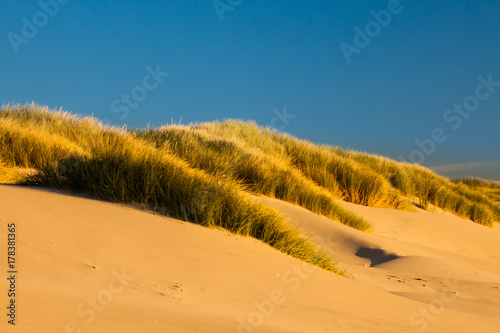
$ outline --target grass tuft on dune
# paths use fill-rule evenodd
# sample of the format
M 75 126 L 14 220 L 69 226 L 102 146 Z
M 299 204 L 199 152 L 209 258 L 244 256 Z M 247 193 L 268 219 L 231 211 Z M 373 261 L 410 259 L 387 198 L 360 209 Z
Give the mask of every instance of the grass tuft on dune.
M 493 200 L 497 205 L 500 205 L 500 182 L 496 181 L 487 180 L 479 178 L 470 177 L 468 178 L 456 179 L 452 180 L 460 186 L 463 185 L 462 184 L 476 191 L 474 193 L 480 192 L 487 196 L 491 200 Z
M 261 127 L 252 122 L 229 120 L 222 122 L 215 122 L 182 126 L 176 126 L 176 130 L 189 132 L 193 135 L 204 135 L 222 142 L 247 146 L 272 160 L 278 161 L 295 171 L 299 171 L 301 176 L 312 181 L 329 192 L 334 198 L 362 205 L 411 211 L 415 210 L 412 200 L 416 200 L 421 208 L 428 209 L 430 204 L 459 216 L 483 225 L 491 227 L 495 221 L 500 221 L 500 209 L 493 198 L 489 197 L 480 191 L 440 176 L 425 167 L 396 161 L 376 155 L 346 150 L 336 147 L 315 145 L 287 134 Z M 169 134 L 175 131 L 170 125 L 163 128 L 139 131 L 139 135 L 156 144 L 166 146 L 190 161 L 194 160 L 185 151 L 188 145 L 191 149 L 195 144 L 187 145 L 179 142 L 175 135 Z M 194 161 L 197 167 L 204 169 L 211 169 L 215 167 Z M 277 196 L 275 197 L 300 204 L 297 199 L 288 199 Z M 330 217 L 327 213 L 315 210 L 303 204 L 306 208 Z M 272 179 L 273 175 L 269 173 L 266 179 Z M 167 137 L 168 145 L 161 142 Z
M 370 225 L 361 218 L 343 208 L 336 200 L 342 198 L 339 193 L 329 190 L 319 185 L 296 168 L 286 159 L 264 153 L 261 149 L 253 147 L 241 140 L 223 137 L 209 132 L 203 129 L 179 126 L 169 126 L 159 129 L 150 129 L 137 132 L 137 136 L 146 140 L 162 151 L 174 154 L 188 162 L 191 167 L 203 170 L 216 177 L 222 176 L 242 184 L 250 191 L 254 193 L 273 197 L 296 204 L 345 224 L 363 231 L 370 231 Z
M 221 227 L 236 234 L 254 237 L 291 256 L 344 276 L 344 271 L 338 268 L 325 253 L 319 251 L 296 231 L 283 222 L 283 218 L 277 211 L 252 199 L 241 184 L 222 175 L 215 177 L 202 170 L 191 167 L 175 154 L 160 150 L 126 130 L 106 127 L 91 118 L 80 118 L 61 112 L 53 112 L 45 108 L 30 106 L 4 107 L 0 113 L 0 156 L 3 160 L 0 171 L 17 167 L 30 168 L 36 171 L 18 180 L 20 184 L 46 186 L 80 192 L 108 201 L 133 204 L 181 219 L 210 227 Z
M 48 186 L 82 192 L 100 199 L 138 205 L 164 214 L 210 227 L 221 227 L 234 233 L 254 237 L 287 254 L 337 273 L 343 274 L 325 254 L 318 251 L 295 230 L 290 228 L 277 211 L 252 198 L 250 194 L 269 196 L 290 202 L 359 230 L 370 232 L 371 226 L 366 220 L 341 206 L 338 201 L 343 200 L 362 205 L 411 211 L 415 210 L 414 200 L 425 210 L 430 204 L 489 227 L 500 218 L 500 209 L 498 204 L 499 186 L 471 180 L 453 181 L 439 176 L 424 167 L 397 162 L 384 157 L 351 151 L 325 145 L 319 146 L 253 123 L 234 120 L 188 125 L 177 125 L 134 130 L 105 126 L 94 118 L 84 118 L 61 111 L 54 111 L 33 105 L 4 106 L 0 112 L 0 182 Z
M 462 183 L 449 180 L 436 174 L 429 169 L 418 165 L 399 162 L 394 161 L 384 157 L 351 151 L 347 151 L 344 156 L 353 159 L 371 168 L 385 177 L 402 194 L 409 197 L 416 198 L 422 208 L 427 209 L 428 204 L 432 204 L 444 210 L 464 218 L 469 219 L 477 223 L 491 227 L 495 221 L 500 221 L 500 209 L 492 199 L 477 189 Z

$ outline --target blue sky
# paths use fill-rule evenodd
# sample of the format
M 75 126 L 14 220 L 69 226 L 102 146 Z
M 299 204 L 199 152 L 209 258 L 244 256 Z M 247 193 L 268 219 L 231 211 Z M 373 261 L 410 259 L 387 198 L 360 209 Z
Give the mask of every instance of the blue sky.
M 3 104 L 32 102 L 85 115 L 91 114 L 112 124 L 133 127 L 156 126 L 174 121 L 184 123 L 220 120 L 228 118 L 251 119 L 317 143 L 325 143 L 379 154 L 435 167 L 440 173 L 454 177 L 477 176 L 500 180 L 500 37 L 500 2 L 496 0 L 472 1 L 448 0 L 350 1 L 247 0 L 95 1 L 42 0 L 38 1 L 0 1 L 1 24 L 0 29 L 0 100 Z

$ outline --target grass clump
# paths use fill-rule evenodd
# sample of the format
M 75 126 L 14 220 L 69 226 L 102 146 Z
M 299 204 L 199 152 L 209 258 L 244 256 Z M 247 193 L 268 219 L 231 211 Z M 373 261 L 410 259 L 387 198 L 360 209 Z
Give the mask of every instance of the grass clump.
M 213 174 L 220 173 L 231 176 L 250 186 L 253 191 L 299 204 L 311 210 L 364 230 L 363 224 L 351 223 L 356 219 L 350 216 L 344 217 L 345 222 L 339 217 L 343 212 L 336 208 L 333 217 L 329 211 L 328 204 L 332 199 L 343 200 L 368 206 L 390 208 L 411 211 L 415 210 L 411 200 L 416 199 L 422 208 L 429 209 L 431 204 L 465 218 L 484 225 L 491 226 L 493 222 L 499 220 L 498 207 L 492 200 L 479 192 L 454 183 L 421 166 L 397 162 L 384 157 L 351 151 L 344 150 L 337 147 L 319 146 L 277 131 L 259 126 L 252 122 L 230 120 L 222 122 L 215 122 L 182 126 L 167 126 L 163 128 L 141 131 L 137 134 L 159 147 L 168 150 L 186 160 L 191 166 L 205 170 Z M 325 201 L 324 189 L 328 193 L 329 199 Z M 311 192 L 318 193 L 311 200 Z M 280 190 L 288 188 L 288 192 Z
M 292 165 L 288 160 L 268 154 L 236 138 L 225 138 L 201 128 L 193 126 L 167 126 L 160 129 L 151 129 L 137 132 L 138 137 L 143 138 L 163 151 L 171 152 L 189 163 L 191 167 L 202 169 L 215 176 L 222 175 L 233 179 L 242 184 L 249 190 L 255 193 L 273 197 L 300 205 L 312 211 L 323 215 L 360 230 L 369 231 L 371 226 L 360 217 L 343 208 L 336 200 L 340 196 L 320 186 Z
M 495 221 L 500 221 L 500 211 L 497 205 L 487 196 L 475 189 L 440 176 L 425 167 L 395 161 L 384 157 L 351 151 L 347 152 L 347 156 L 371 168 L 385 177 L 397 189 L 404 195 L 417 199 L 421 207 L 425 209 L 431 204 L 462 217 L 469 219 L 477 223 L 488 226 L 492 226 Z
M 12 184 L 16 183 L 21 180 L 20 174 L 15 170 L 17 169 L 8 166 L 4 161 L 0 160 L 0 183 L 11 184 Z
M 279 160 L 285 159 L 287 163 L 297 169 L 320 186 L 328 190 L 334 198 L 368 206 L 389 208 L 412 211 L 414 207 L 408 198 L 417 200 L 422 208 L 428 209 L 430 204 L 483 225 L 490 226 L 496 221 L 500 221 L 499 207 L 492 198 L 475 189 L 455 183 L 446 178 L 437 175 L 425 167 L 399 162 L 383 157 L 370 154 L 344 150 L 337 147 L 319 146 L 267 128 L 259 127 L 255 123 L 230 120 L 222 122 L 216 122 L 191 125 L 195 129 L 200 128 L 227 140 L 231 138 L 242 141 L 246 144 Z M 488 193 L 497 193 L 498 189 L 493 188 Z
M 318 146 L 283 133 L 266 128 L 259 127 L 254 123 L 229 120 L 224 122 L 215 122 L 192 126 L 196 128 L 202 128 L 212 134 L 218 135 L 226 139 L 231 138 L 236 138 L 272 157 L 279 160 L 286 160 L 289 165 L 296 169 L 322 187 L 328 190 L 335 198 L 363 205 L 408 210 L 413 210 L 411 203 L 400 195 L 386 180 L 375 172 L 359 163 L 344 157 L 341 149 L 328 146 Z
M 457 184 L 461 188 L 465 186 L 475 191 L 476 195 L 482 196 L 482 200 L 486 201 L 485 196 L 496 204 L 498 210 L 498 205 L 500 205 L 500 182 L 497 181 L 487 180 L 479 178 L 470 177 L 468 178 L 456 179 L 452 181 Z M 480 194 L 477 193 L 480 192 Z
M 208 226 L 219 226 L 238 234 L 247 235 L 260 239 L 282 251 L 315 263 L 323 262 L 324 258 L 284 224 L 280 215 L 268 206 L 256 203 L 249 198 L 248 192 L 274 197 L 299 205 L 359 230 L 370 231 L 371 225 L 357 215 L 343 208 L 337 201 L 343 200 L 362 205 L 414 211 L 413 199 L 425 209 L 433 205 L 481 224 L 489 226 L 500 219 L 500 209 L 496 202 L 500 195 L 498 186 L 476 180 L 450 181 L 423 167 L 397 162 L 384 157 L 351 151 L 329 146 L 319 146 L 253 123 L 232 120 L 183 126 L 177 125 L 135 130 L 106 127 L 93 118 L 83 118 L 61 111 L 55 112 L 34 105 L 3 107 L 0 114 L 0 181 L 18 182 L 27 177 L 26 183 L 65 188 L 87 193 L 105 200 L 138 204 L 175 217 Z
M 80 118 L 60 112 L 54 112 L 34 106 L 3 107 L 0 113 L 0 157 L 7 161 L 9 167 L 29 167 L 34 169 L 35 173 L 27 176 L 21 184 L 47 186 L 82 192 L 100 199 L 116 202 L 136 204 L 178 218 L 210 227 L 221 227 L 236 234 L 254 237 L 287 254 L 304 261 L 339 274 L 344 274 L 325 253 L 319 251 L 295 230 L 288 226 L 277 211 L 250 198 L 243 186 L 233 179 L 222 175 L 215 176 L 197 168 L 193 168 L 177 156 L 167 151 L 159 149 L 128 131 L 105 127 L 92 118 Z M 7 164 L 1 162 L 0 173 Z

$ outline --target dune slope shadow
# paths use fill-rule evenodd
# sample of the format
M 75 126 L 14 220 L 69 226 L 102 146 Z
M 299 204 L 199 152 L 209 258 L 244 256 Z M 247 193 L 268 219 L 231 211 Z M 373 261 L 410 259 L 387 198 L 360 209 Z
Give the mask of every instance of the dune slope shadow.
M 400 258 L 400 257 L 394 254 L 389 254 L 383 250 L 381 249 L 364 247 L 359 249 L 356 253 L 356 256 L 363 258 L 369 259 L 371 261 L 370 265 L 371 267 L 396 259 Z

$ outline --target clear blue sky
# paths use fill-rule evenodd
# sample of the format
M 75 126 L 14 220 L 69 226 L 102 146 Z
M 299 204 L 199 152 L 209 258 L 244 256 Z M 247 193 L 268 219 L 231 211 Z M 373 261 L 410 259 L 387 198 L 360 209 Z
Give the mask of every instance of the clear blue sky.
M 262 125 L 272 125 L 301 138 L 418 162 L 451 176 L 480 176 L 500 180 L 500 84 L 482 84 L 478 77 L 500 83 L 500 1 L 427 0 L 373 1 L 223 0 L 215 3 L 211 0 L 113 1 L 43 0 L 39 1 L 1 1 L 0 52 L 0 103 L 32 102 L 100 118 L 117 125 L 126 124 L 130 127 L 156 126 L 173 121 L 185 123 L 218 120 L 229 118 L 252 119 Z M 470 111 L 453 111 L 453 104 L 463 104 L 465 99 Z M 423 141 L 423 148 L 418 147 L 414 140 Z

